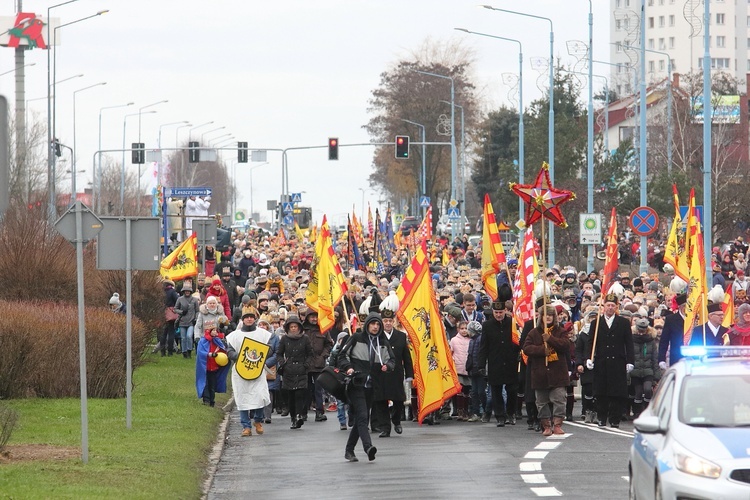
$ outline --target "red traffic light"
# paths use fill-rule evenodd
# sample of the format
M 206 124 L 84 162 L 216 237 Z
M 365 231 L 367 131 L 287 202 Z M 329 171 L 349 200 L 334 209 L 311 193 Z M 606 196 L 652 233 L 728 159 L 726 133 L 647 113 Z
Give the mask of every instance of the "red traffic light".
M 399 145 L 403 145 L 404 143 L 404 138 L 402 137 L 398 137 L 397 140 L 397 144 Z
M 328 138 L 328 146 L 329 160 L 338 160 L 338 138 Z
M 333 147 L 337 146 L 338 143 L 337 139 L 329 139 L 329 146 Z

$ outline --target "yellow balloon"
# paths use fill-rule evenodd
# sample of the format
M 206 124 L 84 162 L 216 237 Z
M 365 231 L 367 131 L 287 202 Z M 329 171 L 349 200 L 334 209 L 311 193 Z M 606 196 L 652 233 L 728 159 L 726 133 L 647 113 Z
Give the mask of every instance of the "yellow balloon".
M 226 353 L 222 352 L 218 352 L 215 358 L 217 365 L 221 366 L 225 366 L 229 363 L 229 359 Z

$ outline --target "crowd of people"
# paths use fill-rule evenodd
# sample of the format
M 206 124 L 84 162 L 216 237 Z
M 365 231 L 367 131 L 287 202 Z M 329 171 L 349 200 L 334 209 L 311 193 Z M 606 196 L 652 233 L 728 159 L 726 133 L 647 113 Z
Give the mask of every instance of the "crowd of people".
M 201 273 L 180 283 L 164 280 L 166 320 L 156 351 L 167 357 L 176 352 L 189 359 L 196 350 L 196 394 L 206 405 L 215 405 L 215 393 L 225 391 L 228 371 L 244 435 L 260 434 L 277 415 L 289 418 L 291 430 L 299 430 L 308 420 L 308 413 L 314 412 L 314 422 L 327 421 L 326 413 L 335 411 L 341 431 L 350 431 L 344 458 L 356 462 L 355 447 L 359 441 L 369 460 L 376 458 L 371 432 L 384 439 L 403 432 L 402 421 L 416 420 L 418 401 L 411 384 L 414 374 L 408 338 L 395 317 L 399 306 L 395 291 L 409 264 L 410 248 L 393 249 L 392 257 L 377 273 L 371 248 L 365 243 L 363 251 L 367 269 L 353 269 L 345 240 L 335 246 L 349 289 L 336 309 L 336 325 L 321 333 L 317 315 L 306 306 L 305 295 L 314 254 L 314 244 L 253 233 L 236 233 L 230 249 L 216 256 L 213 276 Z M 619 273 L 607 293 L 602 294 L 600 274 L 556 265 L 540 272 L 535 285 L 535 319 L 514 326 L 512 287 L 519 266 L 512 254 L 497 277 L 498 297 L 494 300 L 486 293 L 481 277 L 481 251 L 461 237 L 452 243 L 444 241 L 448 259 L 439 247 L 430 251 L 433 287 L 462 391 L 423 421 L 430 426 L 446 420 L 493 423 L 498 427 L 517 425 L 523 418 L 529 430 L 547 435 L 564 434 L 563 422 L 578 419 L 600 426 L 618 427 L 622 421 L 634 418 L 646 407 L 665 368 L 681 359 L 686 285 L 667 264 L 663 271 L 631 277 L 628 269 Z M 750 314 L 744 269 L 724 270 L 725 255 L 716 254 L 713 269 L 733 284 L 719 283 L 710 291 L 707 321 L 693 330 L 691 344 L 750 345 Z M 327 394 L 318 380 L 328 365 L 352 376 L 346 400 Z M 733 290 L 737 317 L 724 326 L 725 289 Z M 747 252 L 740 237 L 726 253 L 734 265 Z

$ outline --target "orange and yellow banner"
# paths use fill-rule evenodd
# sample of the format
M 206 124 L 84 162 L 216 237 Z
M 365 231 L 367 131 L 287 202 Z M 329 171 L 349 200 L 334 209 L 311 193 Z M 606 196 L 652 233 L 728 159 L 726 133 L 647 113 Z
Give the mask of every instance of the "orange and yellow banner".
M 316 242 L 314 259 L 311 268 L 310 282 L 306 294 L 306 304 L 318 314 L 318 324 L 322 333 L 328 331 L 335 323 L 334 308 L 342 298 L 347 288 L 339 263 L 335 256 L 331 241 L 331 236 L 325 215 L 324 215 L 319 234 Z
M 413 351 L 414 379 L 419 405 L 418 421 L 421 423 L 426 416 L 440 408 L 445 400 L 460 392 L 461 388 L 450 351 L 441 315 L 439 311 L 432 285 L 426 246 L 424 239 L 420 245 L 396 292 L 400 302 L 400 306 L 396 316 L 408 334 Z
M 162 261 L 160 265 L 160 273 L 163 278 L 175 281 L 181 280 L 198 274 L 197 252 L 197 236 L 194 231 L 191 236 L 184 241 L 166 257 Z
M 612 209 L 609 227 L 606 250 L 606 258 L 603 270 L 603 274 L 601 290 L 602 295 L 606 295 L 619 268 L 618 251 L 618 239 L 616 212 L 615 206 Z
M 675 211 L 675 215 L 665 249 L 664 262 L 669 264 L 673 267 L 675 274 L 687 282 L 689 279 L 689 269 L 687 265 L 687 260 L 684 251 L 684 246 L 680 240 L 684 240 L 685 236 L 679 209 L 679 199 L 676 185 L 673 185 L 673 199 Z
M 489 194 L 485 194 L 484 203 L 483 228 L 481 263 L 481 270 L 482 280 L 486 292 L 494 301 L 498 299 L 497 279 L 497 275 L 501 270 L 501 265 L 506 263 L 506 259 L 493 208 L 490 199 Z
M 521 251 L 521 255 L 513 287 L 513 313 L 514 319 L 517 325 L 522 328 L 526 322 L 534 318 L 535 314 L 534 307 L 534 303 L 535 299 L 534 295 L 535 281 L 539 271 L 539 267 L 536 256 L 536 246 L 532 229 L 530 226 L 526 231 Z M 520 341 L 517 330 L 513 334 L 513 342 L 518 345 Z
M 686 243 L 689 247 L 691 252 L 688 294 L 686 304 L 684 326 L 683 345 L 689 345 L 693 329 L 696 323 L 700 325 L 708 320 L 707 309 L 707 297 L 706 266 L 703 248 L 703 238 L 699 221 L 695 207 L 694 190 L 691 190 L 688 217 L 688 224 L 686 229 L 687 239 Z
M 733 293 L 732 285 L 730 283 L 727 287 L 722 304 L 722 310 L 725 315 L 721 325 L 727 328 L 734 324 L 735 310 L 734 300 Z

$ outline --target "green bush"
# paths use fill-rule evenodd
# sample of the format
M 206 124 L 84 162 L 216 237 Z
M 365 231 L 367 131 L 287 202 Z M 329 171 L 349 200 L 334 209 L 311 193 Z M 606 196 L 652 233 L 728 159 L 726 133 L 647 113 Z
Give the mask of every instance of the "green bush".
M 18 416 L 16 411 L 3 405 L 0 405 L 0 453 L 3 452 L 9 440 L 16 425 Z

